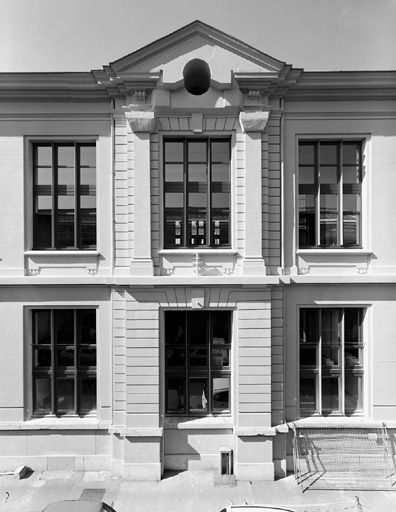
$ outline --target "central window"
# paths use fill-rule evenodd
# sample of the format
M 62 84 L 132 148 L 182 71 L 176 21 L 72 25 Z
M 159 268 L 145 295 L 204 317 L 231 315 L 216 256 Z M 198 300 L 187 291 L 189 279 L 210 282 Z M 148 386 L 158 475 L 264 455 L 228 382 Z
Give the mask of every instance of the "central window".
M 33 407 L 33 414 L 37 416 L 52 415 L 84 415 L 96 410 L 96 309 L 42 309 L 32 311 L 33 328 L 32 339 Z
M 230 245 L 230 141 L 225 139 L 165 139 L 164 144 L 164 248 L 229 247 Z
M 231 356 L 231 311 L 170 311 L 165 313 L 165 353 L 166 399 L 166 413 L 181 415 L 200 415 L 217 414 L 230 412 Z

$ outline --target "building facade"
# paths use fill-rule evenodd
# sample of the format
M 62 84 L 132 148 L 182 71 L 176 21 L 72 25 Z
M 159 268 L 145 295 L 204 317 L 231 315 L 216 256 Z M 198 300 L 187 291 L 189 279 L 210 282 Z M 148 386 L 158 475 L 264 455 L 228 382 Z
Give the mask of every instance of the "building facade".
M 392 220 L 396 159 L 396 72 L 304 72 L 273 58 L 224 33 L 197 21 L 99 70 L 83 73 L 1 73 L 0 78 L 0 169 L 1 183 L 0 316 L 1 322 L 0 461 L 5 470 L 25 463 L 35 469 L 109 470 L 128 479 L 160 479 L 165 469 L 219 469 L 221 449 L 232 449 L 235 478 L 271 480 L 293 470 L 292 421 L 302 425 L 386 425 L 391 434 L 396 429 L 395 352 L 393 321 L 396 314 L 396 232 Z

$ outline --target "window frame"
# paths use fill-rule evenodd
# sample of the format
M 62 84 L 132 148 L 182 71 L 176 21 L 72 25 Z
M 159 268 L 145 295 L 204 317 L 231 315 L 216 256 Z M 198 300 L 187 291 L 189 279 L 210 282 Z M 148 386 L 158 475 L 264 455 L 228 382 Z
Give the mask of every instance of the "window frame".
M 338 249 L 347 250 L 363 249 L 364 235 L 364 222 L 366 220 L 366 213 L 364 210 L 364 196 L 365 182 L 364 161 L 366 150 L 367 138 L 360 136 L 328 136 L 322 135 L 318 137 L 301 136 L 297 138 L 297 155 L 296 159 L 297 179 L 296 201 L 297 209 L 297 250 L 334 250 Z M 321 164 L 320 159 L 320 144 L 336 144 L 337 146 L 337 220 L 337 244 L 321 244 L 321 229 L 320 218 L 321 200 L 319 179 L 320 177 L 320 167 L 332 166 L 329 164 Z M 343 157 L 342 153 L 343 145 L 349 143 L 359 144 L 359 161 L 358 165 L 359 181 L 358 185 L 359 191 L 359 229 L 357 232 L 360 243 L 344 245 L 344 217 L 343 198 L 344 194 L 343 185 Z M 315 144 L 314 178 L 315 198 L 314 197 L 315 219 L 315 229 L 314 234 L 315 240 L 315 244 L 305 245 L 301 246 L 300 227 L 300 208 L 299 204 L 300 192 L 300 167 L 309 167 L 309 165 L 300 163 L 299 154 L 300 146 L 306 144 Z M 353 165 L 351 164 L 346 164 L 347 167 Z
M 162 167 L 161 179 L 162 185 L 162 247 L 166 250 L 191 250 L 212 249 L 219 250 L 230 249 L 232 245 L 233 232 L 232 227 L 232 192 L 233 188 L 232 183 L 232 135 L 212 136 L 211 135 L 198 137 L 169 135 L 162 137 L 162 153 L 161 157 Z M 206 192 L 207 193 L 206 212 L 206 243 L 193 245 L 187 243 L 188 239 L 188 221 L 189 217 L 188 202 L 188 144 L 191 142 L 202 142 L 206 143 L 206 162 L 208 177 Z M 212 219 L 213 215 L 212 200 L 212 165 L 217 163 L 211 161 L 211 144 L 214 142 L 227 142 L 229 147 L 229 188 L 228 192 L 229 196 L 228 207 L 228 244 L 217 244 L 211 243 L 213 238 L 212 229 Z M 182 163 L 183 167 L 183 224 L 182 235 L 184 240 L 184 244 L 166 244 L 166 191 L 165 168 L 167 163 Z M 183 143 L 183 161 L 179 162 L 165 161 L 165 147 L 167 142 L 178 142 Z
M 232 414 L 232 385 L 233 351 L 234 311 L 231 309 L 223 309 L 215 310 L 203 309 L 199 311 L 208 315 L 207 322 L 207 342 L 206 346 L 207 354 L 207 366 L 191 369 L 189 361 L 189 352 L 190 348 L 200 349 L 204 348 L 202 344 L 198 345 L 189 343 L 188 336 L 190 329 L 189 323 L 187 319 L 190 314 L 194 314 L 196 311 L 188 309 L 165 309 L 163 317 L 163 351 L 162 358 L 164 362 L 163 367 L 163 378 L 162 380 L 164 388 L 163 399 L 163 412 L 165 417 L 172 418 L 180 417 L 195 418 L 201 418 L 230 417 Z M 183 345 L 184 351 L 184 366 L 167 368 L 167 349 L 172 349 L 172 344 L 180 349 L 182 345 L 166 343 L 166 321 L 167 313 L 176 313 L 184 313 L 185 317 L 185 341 Z M 190 411 L 189 380 L 192 378 L 199 378 L 206 379 L 208 383 L 207 403 L 208 405 L 207 411 Z M 184 411 L 168 412 L 168 377 L 184 377 Z M 229 381 L 228 399 L 229 407 L 222 410 L 216 410 L 213 406 L 213 380 L 217 377 L 228 377 Z M 213 314 L 228 312 L 228 321 L 229 343 L 219 344 L 213 343 Z M 228 365 L 221 365 L 217 366 L 212 363 L 212 350 L 217 347 L 228 350 Z
M 297 370 L 297 409 L 299 418 L 336 416 L 337 417 L 364 417 L 366 405 L 365 401 L 367 393 L 366 382 L 368 372 L 366 359 L 367 343 L 367 330 L 366 325 L 369 309 L 367 305 L 341 305 L 334 304 L 317 306 L 307 305 L 297 307 L 297 359 L 298 363 Z M 333 372 L 334 376 L 339 376 L 338 402 L 339 406 L 339 411 L 323 411 L 322 402 L 322 389 L 323 369 L 322 348 L 326 343 L 322 344 L 322 311 L 330 311 L 328 310 L 338 311 L 339 315 L 338 327 L 340 336 L 340 341 L 338 345 L 338 352 L 339 363 Z M 317 343 L 316 364 L 301 366 L 301 314 L 302 310 L 314 310 L 318 312 L 317 334 L 318 338 Z M 360 356 L 359 363 L 354 366 L 345 364 L 345 310 L 355 310 L 359 311 L 360 324 L 358 337 L 359 341 L 353 344 L 358 351 Z M 356 376 L 360 377 L 360 394 L 359 399 L 360 407 L 352 412 L 348 411 L 345 405 L 345 371 L 354 371 Z M 315 376 L 315 411 L 310 411 L 301 407 L 301 380 L 305 374 Z M 324 377 L 331 377 L 331 368 Z M 328 348 L 332 345 L 327 343 Z M 309 349 L 314 347 L 305 347 Z
M 31 150 L 32 178 L 31 176 L 32 190 L 32 250 L 37 251 L 92 251 L 97 250 L 98 240 L 98 223 L 97 190 L 98 177 L 97 140 L 90 138 L 77 140 L 68 138 L 62 139 L 57 140 L 39 139 L 30 140 Z M 57 149 L 60 147 L 74 147 L 74 195 L 73 220 L 74 244 L 66 246 L 59 246 L 57 238 L 57 227 L 58 207 L 57 203 L 59 195 L 57 175 L 59 168 L 63 168 L 57 165 Z M 95 183 L 94 187 L 95 203 L 95 244 L 86 244 L 84 246 L 81 242 L 81 196 L 87 195 L 81 193 L 81 188 L 80 179 L 81 169 L 87 166 L 81 166 L 80 159 L 80 151 L 82 147 L 95 147 Z M 36 212 L 36 197 L 40 195 L 36 190 L 35 177 L 37 167 L 46 168 L 51 168 L 51 231 L 50 236 L 51 242 L 50 246 L 38 244 L 38 224 L 37 220 L 39 216 Z M 37 156 L 37 147 L 51 147 L 51 166 L 42 166 L 38 165 Z
M 28 410 L 30 418 L 35 419 L 39 418 L 96 417 L 98 409 L 98 334 L 98 306 L 44 306 L 40 307 L 32 306 L 28 309 L 29 314 L 28 321 L 29 356 L 27 360 L 30 386 L 27 398 L 30 405 Z M 55 315 L 56 311 L 73 311 L 73 344 L 57 344 L 55 340 Z M 78 314 L 84 311 L 89 311 L 95 314 L 95 343 L 79 343 L 78 336 Z M 73 396 L 74 406 L 74 411 L 59 411 L 57 405 L 57 398 L 59 394 L 56 389 L 56 382 L 59 379 L 72 380 L 74 384 Z M 51 402 L 50 412 L 43 410 L 35 409 L 35 378 L 40 377 L 50 378 Z M 50 313 L 50 344 L 45 344 L 34 343 L 36 325 L 35 312 L 44 312 Z M 95 380 L 96 395 L 95 408 L 89 409 L 82 409 L 80 405 L 81 401 L 81 380 Z M 59 366 L 59 371 L 56 360 L 57 354 L 57 349 L 73 347 L 74 355 L 73 365 Z M 50 349 L 51 365 L 40 368 L 35 368 L 35 351 L 39 351 L 41 346 L 41 350 Z M 81 349 L 95 349 L 95 365 L 80 366 L 79 359 Z

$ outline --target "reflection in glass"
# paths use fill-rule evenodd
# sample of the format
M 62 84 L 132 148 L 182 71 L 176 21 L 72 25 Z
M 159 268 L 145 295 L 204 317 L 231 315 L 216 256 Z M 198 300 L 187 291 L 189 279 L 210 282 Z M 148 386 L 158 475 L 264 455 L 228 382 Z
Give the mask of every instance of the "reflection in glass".
M 165 161 L 168 162 L 183 162 L 183 142 L 173 142 L 167 141 L 165 144 Z
M 343 164 L 346 165 L 346 164 L 351 165 L 356 164 L 357 166 L 360 162 L 360 153 L 361 143 L 359 142 L 344 142 L 343 145 Z
M 354 375 L 353 371 L 345 371 L 345 411 L 348 415 L 362 410 L 362 376 Z
M 51 342 L 50 311 L 48 310 L 34 311 L 35 334 L 34 339 L 34 343 L 39 344 L 50 344 Z
M 207 173 L 207 167 L 206 163 L 204 164 L 189 164 L 188 169 L 188 178 L 189 182 L 196 182 L 207 183 L 208 178 Z
M 191 162 L 206 162 L 207 158 L 207 149 L 206 142 L 189 142 L 188 145 L 188 161 Z
M 173 163 L 175 164 L 165 164 L 165 180 L 167 183 L 172 182 L 183 182 L 184 178 L 184 168 L 183 164 L 177 164 Z
M 208 393 L 207 378 L 189 378 L 189 412 L 206 412 L 208 409 Z
M 62 310 L 60 309 L 54 311 L 55 322 L 56 336 L 56 343 L 61 344 L 74 345 L 74 311 L 71 309 Z
M 340 408 L 339 401 L 339 377 L 327 377 L 322 379 L 322 413 L 328 412 L 339 412 Z
M 36 164 L 39 166 L 52 166 L 52 147 L 50 146 L 36 146 Z
M 338 366 L 339 364 L 339 350 L 338 348 L 334 348 L 327 346 L 323 346 L 322 349 L 322 366 L 332 367 L 333 366 Z
M 166 351 L 166 364 L 167 368 L 172 367 L 184 367 L 185 363 L 185 352 L 184 348 L 180 347 L 175 347 L 173 348 L 167 348 Z
M 355 308 L 346 308 L 344 311 L 344 317 L 345 339 L 345 343 L 357 343 L 361 341 L 361 330 L 362 314 L 362 310 Z
M 96 344 L 96 309 L 83 309 L 78 311 L 77 312 L 78 323 L 79 333 L 79 343 L 84 344 Z
M 228 348 L 212 348 L 212 366 L 222 367 L 225 366 L 225 367 L 230 365 L 229 350 Z
M 213 401 L 212 406 L 213 410 L 217 412 L 226 411 L 230 410 L 230 376 L 222 377 L 214 377 L 212 381 L 212 399 Z
M 57 411 L 60 413 L 74 412 L 75 407 L 74 400 L 74 380 L 61 378 L 57 380 L 56 384 L 57 402 Z
M 167 345 L 174 344 L 185 344 L 186 314 L 184 311 L 167 311 L 165 314 L 165 342 Z
M 319 316 L 320 310 L 313 308 L 305 308 L 300 310 L 300 343 L 318 343 L 319 337 Z
M 190 315 L 190 330 L 189 334 L 190 338 L 189 341 L 191 345 L 206 345 L 208 338 L 208 316 L 206 312 L 192 312 Z
M 208 362 L 207 359 L 207 349 L 201 348 L 197 348 L 193 349 L 189 349 L 189 365 L 192 367 L 206 367 Z
M 299 164 L 302 165 L 314 165 L 315 163 L 315 143 L 300 143 L 299 146 Z
M 96 349 L 92 348 L 80 348 L 79 355 L 80 353 L 80 358 L 79 363 L 81 367 L 92 367 L 96 366 Z
M 96 379 L 90 378 L 83 378 L 80 382 L 80 399 L 79 397 L 80 405 L 80 411 L 88 412 L 96 410 Z
M 340 322 L 340 312 L 338 309 L 330 308 L 323 308 L 322 311 L 322 342 L 328 344 L 333 344 L 337 345 L 340 343 L 339 320 Z
M 215 182 L 220 182 L 229 183 L 230 181 L 230 169 L 229 164 L 212 164 L 212 181 Z
M 321 164 L 332 165 L 337 165 L 338 161 L 338 143 L 333 143 L 321 142 L 319 150 L 320 152 L 320 160 Z
M 33 404 L 34 412 L 47 413 L 51 413 L 51 381 L 49 377 L 36 377 L 33 382 L 34 390 L 34 402 Z
M 304 377 L 300 379 L 300 404 L 301 412 L 308 412 L 312 413 L 316 411 L 316 381 L 315 377 Z
M 230 146 L 228 141 L 213 141 L 211 145 L 211 158 L 212 162 L 219 162 L 228 163 L 230 160 Z
M 56 362 L 58 367 L 74 366 L 74 348 L 68 348 L 64 347 L 56 350 L 57 356 Z
M 38 368 L 49 367 L 51 366 L 51 349 L 49 348 L 42 348 L 34 350 L 33 355 L 33 364 L 34 368 Z
M 75 163 L 75 150 L 74 146 L 58 146 L 57 149 L 57 161 L 58 167 L 74 167 Z
M 184 377 L 180 376 L 173 376 L 167 378 L 167 393 L 166 400 L 167 404 L 166 406 L 167 412 L 173 413 L 178 412 L 184 412 L 185 402 L 185 382 Z
M 96 164 L 96 146 L 94 145 L 83 145 L 85 146 L 80 146 L 80 166 L 84 167 L 88 167 L 95 168 Z M 82 168 L 81 171 L 83 170 Z

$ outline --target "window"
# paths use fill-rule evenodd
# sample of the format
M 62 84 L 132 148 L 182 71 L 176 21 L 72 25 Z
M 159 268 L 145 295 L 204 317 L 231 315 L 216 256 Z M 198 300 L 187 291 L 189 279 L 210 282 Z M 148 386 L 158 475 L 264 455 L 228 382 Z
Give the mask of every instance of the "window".
M 203 415 L 230 412 L 230 395 L 231 373 L 230 369 L 231 345 L 231 312 L 227 311 L 210 312 L 206 311 L 193 312 L 179 311 L 170 311 L 165 313 L 165 341 L 166 361 L 165 365 L 166 381 L 166 412 L 170 414 L 185 415 Z
M 361 194 L 362 172 L 362 141 L 329 141 L 322 140 L 318 141 L 299 141 L 299 248 L 320 247 L 341 247 L 352 248 L 361 246 Z
M 300 313 L 300 415 L 305 416 L 315 414 L 327 415 L 332 413 L 350 415 L 362 411 L 363 365 L 363 333 L 362 324 L 365 310 L 361 308 L 301 308 Z
M 37 143 L 33 145 L 34 165 L 34 238 L 33 245 L 34 249 L 92 249 L 96 247 L 96 148 L 94 143 Z
M 41 309 L 32 311 L 33 328 L 32 343 L 33 400 L 33 414 L 39 416 L 51 414 L 58 415 L 82 415 L 90 413 L 96 409 L 96 309 Z
M 192 247 L 219 247 L 230 246 L 230 141 L 222 139 L 206 139 L 180 140 L 170 139 L 164 141 L 164 247 L 169 248 Z

